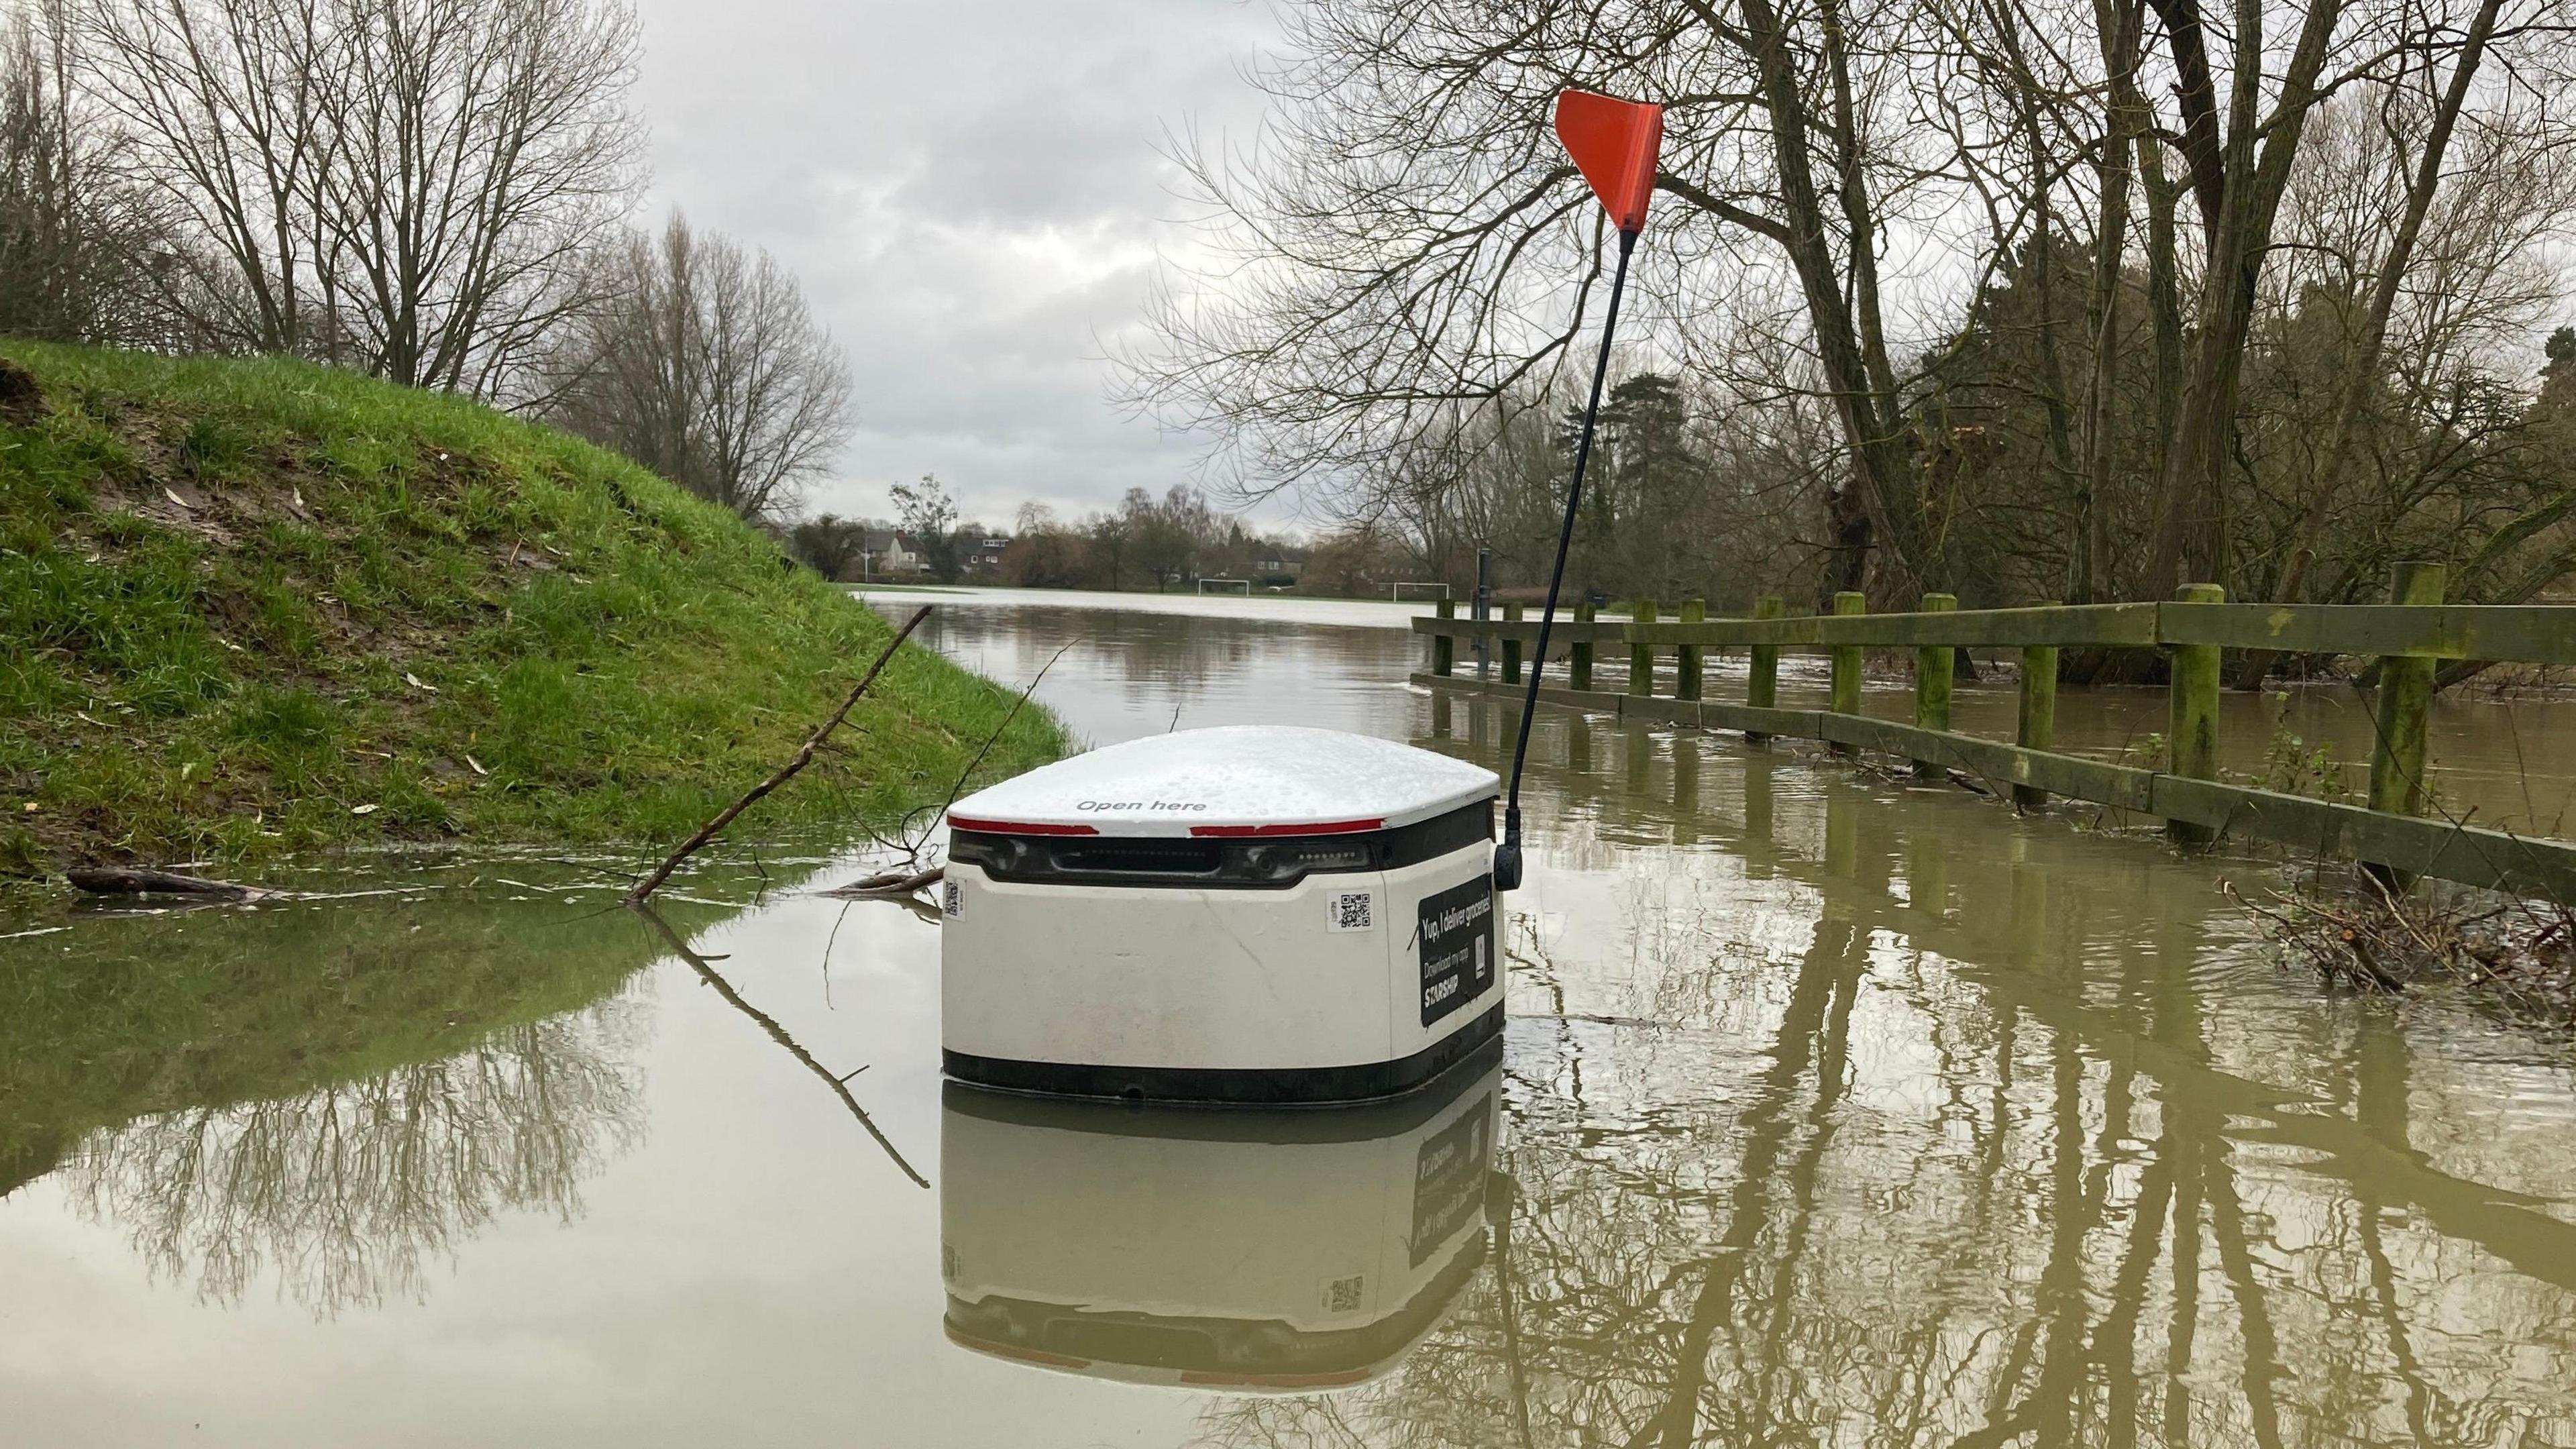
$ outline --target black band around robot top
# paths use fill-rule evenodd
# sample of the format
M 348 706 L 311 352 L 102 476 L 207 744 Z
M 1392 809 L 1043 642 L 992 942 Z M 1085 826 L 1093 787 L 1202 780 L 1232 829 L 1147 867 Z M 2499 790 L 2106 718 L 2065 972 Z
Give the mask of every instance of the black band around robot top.
M 1057 836 L 952 830 L 950 860 L 976 865 L 992 880 L 1036 884 L 1223 889 L 1286 889 L 1313 874 L 1390 871 L 1425 863 L 1492 839 L 1494 829 L 1492 800 L 1482 800 L 1431 818 L 1390 829 L 1311 836 L 1209 837 Z

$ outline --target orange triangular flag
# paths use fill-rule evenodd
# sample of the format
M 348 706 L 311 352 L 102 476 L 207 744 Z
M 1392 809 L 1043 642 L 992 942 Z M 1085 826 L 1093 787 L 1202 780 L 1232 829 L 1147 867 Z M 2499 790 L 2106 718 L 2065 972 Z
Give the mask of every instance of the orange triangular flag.
M 1625 101 L 1577 90 L 1560 93 L 1554 126 L 1562 143 L 1622 233 L 1641 229 L 1654 182 L 1662 132 L 1662 111 L 1657 104 Z

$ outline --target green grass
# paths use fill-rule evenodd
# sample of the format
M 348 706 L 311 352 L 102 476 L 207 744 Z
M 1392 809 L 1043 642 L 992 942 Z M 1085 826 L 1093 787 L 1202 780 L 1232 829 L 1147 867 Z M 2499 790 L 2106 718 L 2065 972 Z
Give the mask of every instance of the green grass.
M 841 590 L 788 565 L 771 539 L 615 455 L 467 402 L 286 361 L 171 358 L 9 341 L 0 350 L 41 383 L 46 410 L 0 426 L 0 872 L 36 876 L 77 860 L 249 862 L 316 847 L 396 841 L 674 841 L 787 756 L 882 647 L 890 626 Z M 916 647 L 906 649 L 830 751 L 744 823 L 750 831 L 855 830 L 938 800 L 1011 706 L 1011 694 Z M 979 774 L 996 778 L 1062 753 L 1066 740 L 1054 720 L 1032 707 L 1006 733 Z

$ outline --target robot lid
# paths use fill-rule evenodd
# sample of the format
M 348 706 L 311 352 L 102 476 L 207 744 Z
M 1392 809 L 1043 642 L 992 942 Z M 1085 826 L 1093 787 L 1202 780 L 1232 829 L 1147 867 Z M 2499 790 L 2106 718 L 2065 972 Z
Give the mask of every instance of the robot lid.
M 1226 726 L 1183 731 L 1115 744 L 1022 774 L 954 803 L 948 821 L 954 829 L 1017 835 L 1088 835 L 1165 838 L 1340 834 L 1395 829 L 1492 799 L 1499 793 L 1499 777 L 1489 769 L 1395 742 L 1331 730 L 1281 726 Z

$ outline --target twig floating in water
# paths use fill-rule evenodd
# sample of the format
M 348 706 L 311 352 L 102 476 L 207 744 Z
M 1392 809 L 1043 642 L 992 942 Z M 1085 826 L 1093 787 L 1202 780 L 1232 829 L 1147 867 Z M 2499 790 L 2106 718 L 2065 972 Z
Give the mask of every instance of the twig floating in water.
M 780 786 L 808 765 L 821 744 L 846 718 L 902 644 L 932 610 L 925 604 L 896 632 L 837 710 L 811 733 L 794 756 L 778 770 L 713 817 L 626 895 L 628 904 L 641 904 L 690 856 L 703 847 L 745 809 Z

